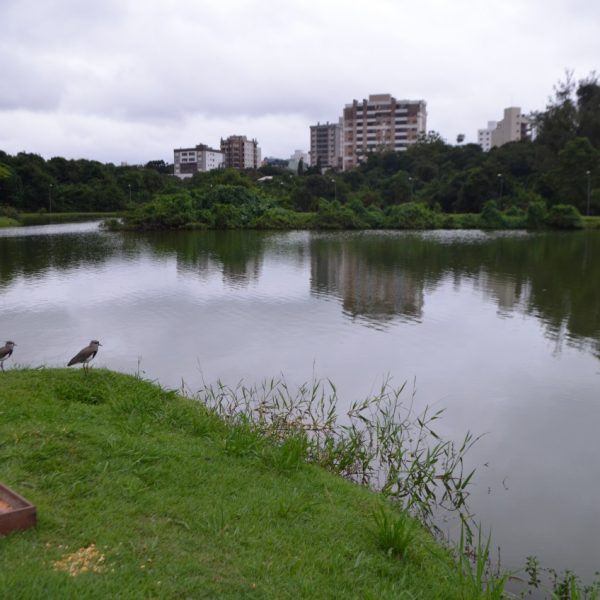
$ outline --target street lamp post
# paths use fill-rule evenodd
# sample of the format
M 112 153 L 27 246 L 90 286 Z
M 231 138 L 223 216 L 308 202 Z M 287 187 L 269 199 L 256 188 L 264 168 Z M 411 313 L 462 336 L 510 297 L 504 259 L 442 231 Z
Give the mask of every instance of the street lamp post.
M 501 209 L 502 202 L 503 188 L 503 177 L 502 173 L 498 173 L 497 177 L 498 177 L 500 187 L 499 200 L 499 204 L 498 208 Z
M 337 189 L 336 180 L 334 179 L 329 180 L 333 183 L 334 187 L 334 200 L 338 201 L 337 200 Z
M 412 203 L 413 197 L 413 178 L 411 177 L 409 177 L 408 180 L 410 183 L 410 200 Z
M 586 170 L 587 182 L 587 198 L 586 215 L 589 216 L 590 214 L 590 208 L 591 186 L 591 174 L 590 170 Z
M 53 184 L 49 184 L 49 192 L 48 196 L 49 202 L 49 213 L 53 212 L 52 211 L 52 192 Z
M 131 205 L 131 184 L 128 184 L 129 198 L 129 202 Z

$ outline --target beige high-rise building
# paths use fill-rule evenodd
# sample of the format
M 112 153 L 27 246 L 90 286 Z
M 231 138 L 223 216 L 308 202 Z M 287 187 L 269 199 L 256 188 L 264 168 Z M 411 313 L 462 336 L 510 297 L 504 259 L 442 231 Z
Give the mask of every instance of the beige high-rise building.
M 493 147 L 498 147 L 507 143 L 529 138 L 531 134 L 530 131 L 531 122 L 529 118 L 522 114 L 520 107 L 509 107 L 504 109 L 504 118 L 497 122 L 488 122 L 488 128 L 478 130 L 478 142 L 484 151 L 488 151 Z
M 261 160 L 260 150 L 256 139 L 248 140 L 246 136 L 234 135 L 224 139 L 222 138 L 220 143 L 221 151 L 224 155 L 224 166 L 239 169 L 256 169 L 260 166 Z
M 319 124 L 310 126 L 310 165 L 313 167 L 319 166 L 323 169 L 341 168 L 341 142 L 342 118 L 339 123 L 333 123 Z
M 375 94 L 360 102 L 356 100 L 345 106 L 343 113 L 342 152 L 342 165 L 344 170 L 358 166 L 368 153 L 385 150 L 404 151 L 418 140 L 421 135 L 426 133 L 426 102 L 422 100 L 397 100 L 389 94 Z

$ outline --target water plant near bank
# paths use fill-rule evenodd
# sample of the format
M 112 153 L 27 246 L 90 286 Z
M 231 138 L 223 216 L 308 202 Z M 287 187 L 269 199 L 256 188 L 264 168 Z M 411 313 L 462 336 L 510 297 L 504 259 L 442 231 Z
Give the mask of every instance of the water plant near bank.
M 206 385 L 195 395 L 199 400 L 227 422 L 238 427 L 250 427 L 274 443 L 285 444 L 292 440 L 301 440 L 305 460 L 319 465 L 336 474 L 379 491 L 393 502 L 416 517 L 431 530 L 437 531 L 436 517 L 442 511 L 457 514 L 469 532 L 471 523 L 467 509 L 468 490 L 474 471 L 465 471 L 465 455 L 478 438 L 468 432 L 459 443 L 443 439 L 434 429 L 444 410 L 431 411 L 428 406 L 417 412 L 414 394 L 408 395 L 405 384 L 395 389 L 387 379 L 383 382 L 378 392 L 362 400 L 354 401 L 343 415 L 338 414 L 338 400 L 335 386 L 330 380 L 309 382 L 293 389 L 282 379 L 272 379 L 249 387 L 241 383 L 233 388 L 221 382 Z

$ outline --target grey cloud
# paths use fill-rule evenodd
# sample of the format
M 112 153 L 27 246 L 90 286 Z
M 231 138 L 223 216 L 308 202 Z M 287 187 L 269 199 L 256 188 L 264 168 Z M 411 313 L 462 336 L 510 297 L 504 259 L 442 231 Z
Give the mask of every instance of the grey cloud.
M 425 98 L 429 108 L 429 127 L 439 131 L 451 142 L 459 131 L 472 140 L 477 128 L 500 115 L 504 106 L 519 104 L 526 110 L 542 107 L 565 66 L 575 68 L 579 77 L 591 70 L 600 53 L 600 43 L 594 33 L 600 9 L 583 1 L 552 0 L 523 3 L 511 0 L 495 5 L 458 0 L 451 4 L 428 0 L 411 5 L 389 0 L 373 0 L 366 6 L 335 0 L 324 1 L 316 11 L 310 4 L 232 0 L 217 3 L 200 0 L 181 0 L 175 5 L 127 0 L 83 3 L 78 0 L 57 0 L 45 2 L 3 0 L 0 4 L 0 44 L 3 58 L 0 94 L 0 143 L 36 151 L 56 144 L 56 154 L 69 154 L 71 148 L 88 152 L 77 131 L 96 141 L 97 153 L 137 155 L 117 134 L 123 153 L 103 133 L 125 129 L 138 140 L 148 135 L 148 152 L 188 140 L 213 143 L 220 127 L 223 136 L 243 125 L 263 141 L 263 154 L 289 154 L 294 148 L 307 148 L 310 123 L 338 119 L 345 103 L 379 92 L 388 92 L 398 97 Z M 37 136 L 33 136 L 23 121 L 11 122 L 15 110 L 39 114 Z M 44 140 L 45 131 L 52 132 L 54 140 Z

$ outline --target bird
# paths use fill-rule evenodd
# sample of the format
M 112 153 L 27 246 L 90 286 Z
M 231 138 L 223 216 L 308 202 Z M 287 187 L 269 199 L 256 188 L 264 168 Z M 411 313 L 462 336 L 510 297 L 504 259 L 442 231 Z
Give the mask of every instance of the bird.
M 0 366 L 3 372 L 5 367 L 3 365 L 5 360 L 9 358 L 12 355 L 14 346 L 17 345 L 12 341 L 6 341 L 5 345 L 0 348 Z
M 102 344 L 97 340 L 91 340 L 89 345 L 78 352 L 69 362 L 67 366 L 71 366 L 75 364 L 82 363 L 84 369 L 87 369 L 87 364 L 97 355 L 98 349 Z

